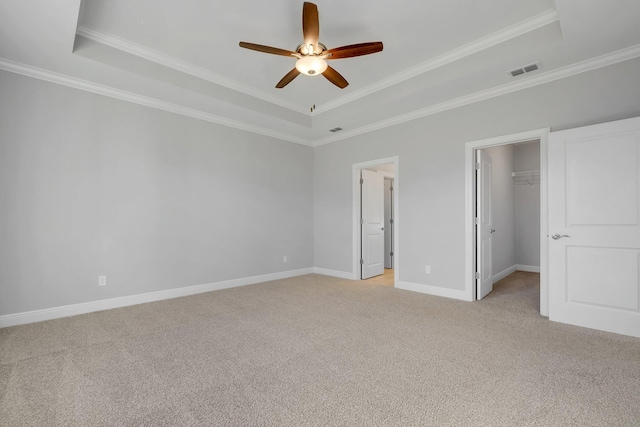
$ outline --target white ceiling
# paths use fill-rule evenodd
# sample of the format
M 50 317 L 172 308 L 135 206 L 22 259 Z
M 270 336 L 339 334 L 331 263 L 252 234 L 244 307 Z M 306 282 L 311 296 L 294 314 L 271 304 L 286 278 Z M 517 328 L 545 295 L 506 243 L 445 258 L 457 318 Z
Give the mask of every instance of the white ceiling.
M 330 62 L 351 84 L 342 91 L 322 77 L 300 76 L 282 90 L 273 86 L 294 66 L 295 59 L 238 48 L 239 40 L 294 50 L 302 40 L 300 0 L 208 0 L 29 0 L 3 0 L 0 4 L 0 68 L 259 133 L 309 145 L 317 145 L 549 81 L 640 55 L 640 0 L 453 0 L 411 1 L 351 0 L 347 2 L 317 0 L 320 20 L 320 39 L 328 48 L 369 41 L 383 41 L 385 51 L 372 55 Z M 539 61 L 543 69 L 513 79 L 508 70 Z M 334 135 L 327 130 L 339 126 L 345 130 Z

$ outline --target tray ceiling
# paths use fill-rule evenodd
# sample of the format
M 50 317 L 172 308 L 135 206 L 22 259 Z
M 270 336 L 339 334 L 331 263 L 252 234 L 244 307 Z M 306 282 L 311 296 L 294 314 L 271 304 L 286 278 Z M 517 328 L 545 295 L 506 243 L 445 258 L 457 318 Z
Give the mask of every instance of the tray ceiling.
M 639 3 L 635 1 L 560 0 L 400 1 L 392 2 L 355 0 L 347 2 L 317 1 L 320 20 L 320 39 L 328 48 L 368 41 L 383 41 L 385 51 L 372 55 L 330 62 L 351 84 L 342 91 L 322 77 L 300 76 L 282 90 L 273 86 L 294 66 L 295 59 L 238 48 L 239 40 L 294 50 L 302 40 L 301 19 L 302 1 L 276 0 L 265 2 L 250 0 L 190 1 L 150 0 L 78 0 L 63 2 L 9 0 L 1 4 L 0 68 L 35 76 L 39 71 L 52 73 L 48 80 L 72 79 L 69 85 L 93 86 L 93 91 L 251 131 L 309 145 L 317 145 L 406 120 L 527 87 L 640 55 Z M 516 77 L 509 76 L 509 70 L 539 61 L 542 69 Z M 338 126 L 346 130 L 335 135 L 328 130 Z

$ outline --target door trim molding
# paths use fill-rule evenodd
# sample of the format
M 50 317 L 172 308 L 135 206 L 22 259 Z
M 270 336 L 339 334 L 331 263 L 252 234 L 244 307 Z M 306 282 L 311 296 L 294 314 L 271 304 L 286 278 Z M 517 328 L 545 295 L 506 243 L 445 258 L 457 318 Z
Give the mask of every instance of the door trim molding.
M 394 249 L 394 286 L 398 287 L 399 282 L 400 260 L 399 229 L 400 218 L 399 201 L 400 176 L 399 169 L 399 156 L 394 156 L 385 158 L 352 164 L 352 258 L 353 262 L 352 267 L 352 280 L 361 280 L 359 270 L 361 255 L 360 243 L 361 239 L 360 216 L 360 170 L 371 167 L 380 165 L 393 163 L 395 165 L 394 188 L 395 196 L 393 201 L 394 217 L 394 235 L 393 239 Z
M 547 236 L 548 225 L 547 206 L 548 200 L 547 177 L 547 144 L 550 128 L 542 128 L 533 130 L 490 138 L 467 142 L 465 146 L 465 286 L 464 291 L 469 301 L 476 301 L 475 256 L 476 258 L 474 207 L 476 202 L 475 191 L 475 150 L 483 148 L 536 140 L 540 140 L 540 256 L 540 313 L 544 316 L 548 316 L 549 301 L 548 292 L 548 241 Z

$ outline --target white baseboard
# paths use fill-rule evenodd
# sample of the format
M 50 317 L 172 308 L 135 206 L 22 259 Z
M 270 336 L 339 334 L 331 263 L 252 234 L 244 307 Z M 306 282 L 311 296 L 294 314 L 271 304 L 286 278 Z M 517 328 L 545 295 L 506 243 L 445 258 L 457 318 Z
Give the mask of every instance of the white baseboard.
M 314 273 L 314 268 L 304 268 L 306 269 L 293 270 L 256 276 L 241 278 L 218 282 L 185 287 L 115 298 L 50 308 L 0 316 L 0 328 L 25 324 L 111 309 L 197 294 L 281 279 Z
M 492 276 L 492 283 L 495 283 L 511 274 L 517 270 L 517 267 L 518 266 L 514 265 Z
M 470 301 L 467 294 L 464 290 L 457 290 L 433 286 L 401 281 L 394 286 L 399 289 L 411 291 L 437 296 L 444 297 L 466 301 Z
M 324 275 L 335 277 L 352 280 L 358 280 L 357 277 L 354 277 L 354 274 L 350 272 L 346 272 L 342 271 L 328 269 L 316 267 L 314 267 L 313 270 L 314 273 Z
M 516 267 L 517 271 L 531 272 L 540 273 L 540 266 L 522 265 L 517 264 Z

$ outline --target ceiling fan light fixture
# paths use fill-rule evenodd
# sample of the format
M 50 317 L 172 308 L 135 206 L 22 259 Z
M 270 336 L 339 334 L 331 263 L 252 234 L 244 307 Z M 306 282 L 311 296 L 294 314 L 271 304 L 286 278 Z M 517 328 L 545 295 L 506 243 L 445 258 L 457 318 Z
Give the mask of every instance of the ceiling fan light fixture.
M 299 58 L 296 62 L 295 66 L 298 71 L 303 74 L 310 76 L 314 76 L 322 74 L 326 70 L 328 66 L 327 61 L 323 58 L 319 56 L 311 55 L 307 55 Z
M 240 41 L 240 47 L 261 52 L 277 55 L 297 58 L 295 67 L 284 76 L 276 85 L 276 89 L 282 89 L 301 74 L 309 76 L 316 76 L 321 74 L 330 82 L 342 90 L 350 84 L 338 71 L 328 65 L 327 60 L 349 58 L 377 53 L 383 50 L 383 42 L 369 42 L 343 46 L 327 50 L 326 46 L 319 41 L 319 25 L 317 5 L 306 0 L 303 5 L 302 21 L 303 37 L 304 42 L 299 45 L 294 51 Z

